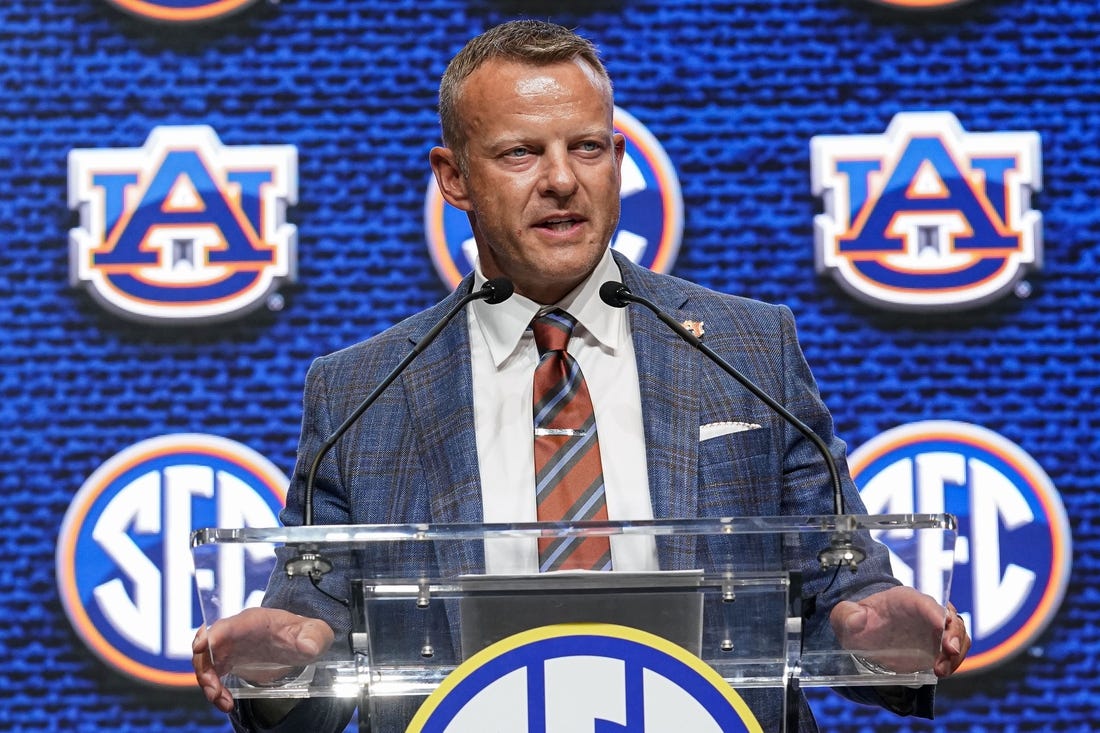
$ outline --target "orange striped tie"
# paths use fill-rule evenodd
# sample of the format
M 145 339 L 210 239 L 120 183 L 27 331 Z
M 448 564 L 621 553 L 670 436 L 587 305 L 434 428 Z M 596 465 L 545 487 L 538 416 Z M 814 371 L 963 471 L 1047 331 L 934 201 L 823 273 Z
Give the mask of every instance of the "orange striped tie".
M 569 314 L 555 309 L 535 319 L 530 323 L 541 359 L 534 373 L 533 409 L 535 482 L 539 521 L 571 522 L 585 520 L 607 520 L 607 512 L 603 474 L 592 403 L 580 367 L 565 350 L 576 322 Z M 612 569 L 609 537 L 574 537 L 539 540 L 540 572 L 568 569 L 607 570 Z

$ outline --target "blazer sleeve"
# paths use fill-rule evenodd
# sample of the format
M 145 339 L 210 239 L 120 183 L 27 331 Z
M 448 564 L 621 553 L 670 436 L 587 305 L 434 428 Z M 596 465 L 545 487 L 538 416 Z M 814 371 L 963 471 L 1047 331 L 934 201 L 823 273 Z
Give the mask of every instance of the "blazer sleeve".
M 835 648 L 838 643 L 829 623 L 829 615 L 839 600 L 856 600 L 899 584 L 892 572 L 887 549 L 864 531 L 854 535 L 854 541 L 868 553 L 857 572 L 822 572 L 812 548 L 799 548 L 800 557 L 788 559 L 788 567 L 800 567 L 805 580 L 804 594 L 813 610 L 806 619 L 805 637 L 811 645 Z M 798 342 L 793 314 L 782 305 L 783 324 L 784 403 L 824 441 L 839 470 L 844 511 L 850 514 L 866 514 L 866 509 L 848 469 L 845 443 L 836 436 L 831 415 L 824 403 Z M 835 513 L 834 494 L 829 471 L 815 445 L 792 426 L 788 426 L 783 471 L 784 512 L 792 515 L 811 514 L 829 515 Z M 881 706 L 899 715 L 933 718 L 935 685 L 916 688 L 901 686 L 879 686 L 834 688 L 844 697 L 858 703 Z
M 322 697 L 297 700 L 238 699 L 228 718 L 237 733 L 294 733 L 307 730 L 318 733 L 333 733 L 344 730 L 354 711 L 358 700 Z M 324 439 L 331 432 L 324 362 L 318 359 L 311 365 L 306 378 L 303 419 L 297 460 L 287 497 L 287 505 L 279 517 L 285 526 L 302 525 L 306 481 L 310 466 Z M 347 608 L 313 589 L 305 578 L 287 576 L 282 568 L 293 552 L 281 547 L 263 601 L 263 606 L 288 610 L 301 615 L 324 620 L 335 633 L 334 652 L 347 651 L 346 641 L 351 625 Z M 336 463 L 331 451 L 319 471 L 314 502 L 316 523 L 348 523 L 347 510 L 341 508 L 345 496 Z M 337 563 L 335 569 L 319 582 L 336 596 L 346 592 L 349 569 Z

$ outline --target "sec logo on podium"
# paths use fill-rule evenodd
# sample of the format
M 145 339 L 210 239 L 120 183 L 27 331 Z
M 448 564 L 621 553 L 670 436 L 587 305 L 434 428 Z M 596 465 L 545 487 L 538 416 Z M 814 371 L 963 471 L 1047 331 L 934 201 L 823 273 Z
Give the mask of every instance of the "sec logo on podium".
M 424 703 L 405 733 L 484 733 L 488 719 L 497 733 L 574 733 L 578 731 L 625 730 L 652 733 L 763 733 L 760 725 L 740 696 L 713 669 L 678 645 L 646 632 L 613 624 L 563 624 L 534 629 L 509 637 L 479 652 L 457 668 Z

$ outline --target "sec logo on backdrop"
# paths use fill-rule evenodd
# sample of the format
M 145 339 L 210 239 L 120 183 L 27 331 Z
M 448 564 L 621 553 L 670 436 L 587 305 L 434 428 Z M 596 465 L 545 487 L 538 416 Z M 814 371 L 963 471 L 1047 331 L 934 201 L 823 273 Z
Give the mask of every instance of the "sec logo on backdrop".
M 297 150 L 289 145 L 223 146 L 213 129 L 207 126 L 155 127 L 142 148 L 104 149 L 75 149 L 69 153 L 69 207 L 80 212 L 80 226 L 70 231 L 70 283 L 84 288 L 107 309 L 130 320 L 174 324 L 219 321 L 237 317 L 257 308 L 283 283 L 296 279 L 297 228 L 286 222 L 286 208 L 297 201 Z
M 949 421 L 927 421 L 901 426 L 881 434 L 851 454 L 850 467 L 869 514 L 950 513 L 959 519 L 959 535 L 953 557 L 945 555 L 937 534 L 890 530 L 877 537 L 890 548 L 894 574 L 903 582 L 940 599 L 947 593 L 964 618 L 974 643 L 960 671 L 971 672 L 999 665 L 1027 648 L 1051 622 L 1063 599 L 1071 568 L 1071 537 L 1066 512 L 1058 492 L 1042 468 L 1024 450 L 997 434 L 976 425 Z M 955 565 L 952 588 L 946 588 L 946 570 Z
M 56 579 L 65 611 L 80 638 L 106 665 L 139 681 L 166 687 L 194 687 L 190 644 L 202 619 L 194 587 L 221 588 L 221 610 L 225 616 L 260 603 L 274 560 L 268 556 L 253 558 L 242 549 L 236 563 L 222 562 L 216 572 L 223 577 L 194 577 L 189 541 L 191 531 L 205 527 L 274 527 L 285 500 L 286 476 L 261 455 L 234 441 L 203 434 L 172 434 L 140 442 L 115 455 L 94 472 L 75 495 L 65 515 L 59 535 L 56 556 Z
M 150 20 L 172 23 L 188 23 L 215 20 L 233 14 L 252 4 L 256 0 L 107 0 L 113 5 L 136 16 Z
M 860 300 L 897 310 L 957 310 L 982 305 L 1010 293 L 1026 274 L 1042 266 L 1041 213 L 1031 208 L 1031 194 L 1041 189 L 1040 137 L 1036 132 L 967 133 L 950 112 L 897 113 L 883 135 L 818 135 L 811 139 L 812 192 L 823 201 L 824 213 L 815 216 L 815 265 L 820 274 L 830 273 L 841 287 Z
M 476 654 L 453 671 L 425 701 L 405 733 L 485 733 L 488 720 L 494 733 L 568 733 L 618 730 L 651 733 L 760 733 L 762 728 L 743 700 L 717 672 L 676 644 L 640 630 L 609 624 L 567 624 L 538 628 L 504 639 Z
M 872 0 L 876 3 L 893 7 L 905 9 L 930 10 L 946 8 L 964 4 L 971 0 Z
M 611 247 L 636 263 L 658 272 L 669 272 L 675 263 L 683 232 L 683 207 L 682 194 L 674 167 L 660 144 L 640 122 L 617 106 L 614 110 L 614 128 L 625 136 L 626 148 L 621 171 L 621 213 L 619 225 L 612 238 Z M 440 278 L 449 289 L 456 287 L 464 275 L 472 270 L 476 257 L 476 248 L 467 214 L 445 203 L 433 177 L 429 182 L 425 198 L 424 221 L 426 240 L 433 263 Z

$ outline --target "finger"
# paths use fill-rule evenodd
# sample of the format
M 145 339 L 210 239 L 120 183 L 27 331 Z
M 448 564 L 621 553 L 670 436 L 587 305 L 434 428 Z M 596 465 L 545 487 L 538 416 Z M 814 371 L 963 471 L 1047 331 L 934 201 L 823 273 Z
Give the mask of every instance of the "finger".
M 941 639 L 941 644 L 944 651 L 951 654 L 956 653 L 961 649 L 960 637 L 960 626 L 955 615 L 949 609 L 944 625 L 944 629 Z
M 200 640 L 197 636 L 193 646 L 192 664 L 197 679 L 212 672 L 212 662 L 208 650 L 204 644 L 200 644 Z
M 197 655 L 192 659 L 196 670 L 196 678 L 206 700 L 224 713 L 228 713 L 233 709 L 234 703 L 232 695 L 228 689 L 222 684 L 219 676 L 209 663 L 207 655 Z
M 212 702 L 221 712 L 226 713 L 232 712 L 234 705 L 234 701 L 232 696 L 228 689 L 221 687 L 217 697 Z
M 934 673 L 937 678 L 944 678 L 950 676 L 953 670 L 950 660 L 941 657 L 934 665 Z
M 939 678 L 945 678 L 951 676 L 958 668 L 963 660 L 959 657 L 942 657 L 934 664 L 934 673 Z
M 277 650 L 273 650 L 272 660 L 287 664 L 311 663 L 331 646 L 334 636 L 330 627 L 324 622 L 300 617 L 301 621 L 285 626 L 277 631 L 277 637 L 279 641 Z
M 193 666 L 195 670 L 196 678 L 200 685 L 205 685 L 218 682 L 220 678 L 216 671 L 209 662 L 208 658 L 204 655 L 197 655 L 193 657 Z
M 203 633 L 201 637 L 197 635 L 192 647 L 193 651 L 193 656 L 192 661 L 197 677 L 201 674 L 212 676 L 216 679 L 221 674 L 229 670 L 219 670 L 213 656 L 213 651 L 209 642 L 209 638 Z
M 208 649 L 198 644 L 199 649 L 193 654 L 192 663 L 197 683 L 204 691 L 209 701 L 213 702 L 221 685 L 219 675 L 212 662 Z
M 270 643 L 264 650 L 264 661 L 288 665 L 298 665 L 314 661 L 327 647 L 323 647 L 317 633 L 306 628 L 304 624 L 296 624 L 279 629 L 272 638 Z
M 296 644 L 296 649 L 303 657 L 302 661 L 312 660 L 321 654 L 323 650 L 319 641 L 313 637 L 308 635 L 303 635 L 298 638 Z
M 969 644 L 969 639 L 964 630 L 960 632 L 952 633 L 945 633 L 941 646 L 941 650 L 934 666 L 934 671 L 938 677 L 946 677 L 955 672 L 965 659 Z
M 196 671 L 196 680 L 208 702 L 217 705 L 219 699 L 222 695 L 224 690 L 221 679 L 213 669 L 207 668 L 201 668 Z
M 194 654 L 209 648 L 209 643 L 207 631 L 205 625 L 200 625 L 192 644 L 192 650 Z
M 954 605 L 947 602 L 947 616 L 945 622 L 945 629 L 943 640 L 945 651 L 955 655 L 964 654 L 969 645 L 969 638 L 964 621 Z
M 868 621 L 868 610 L 860 604 L 848 601 L 840 601 L 834 608 L 830 615 L 830 619 L 834 628 L 838 633 L 849 634 L 856 634 L 864 630 Z
M 323 636 L 312 622 L 307 621 L 286 628 L 287 637 L 286 641 L 289 648 L 306 658 L 311 659 L 317 656 L 322 652 Z
M 217 706 L 224 690 L 219 678 L 215 674 L 211 674 L 209 670 L 196 674 L 197 681 L 207 701 Z
M 201 687 L 204 696 L 209 703 L 219 706 L 219 700 L 221 696 L 223 688 L 218 684 L 208 684 Z
M 941 678 L 949 676 L 957 667 L 961 659 L 960 655 L 956 652 L 951 652 L 944 648 L 937 656 L 934 666 L 934 672 L 936 676 Z
M 310 619 L 303 623 L 297 642 L 297 646 L 300 651 L 314 657 L 324 653 L 332 643 L 334 636 L 330 627 L 325 623 Z
M 960 663 L 966 657 L 970 650 L 972 641 L 966 628 L 965 623 L 962 617 L 958 615 L 956 617 L 957 625 L 957 637 L 959 641 L 959 649 Z

